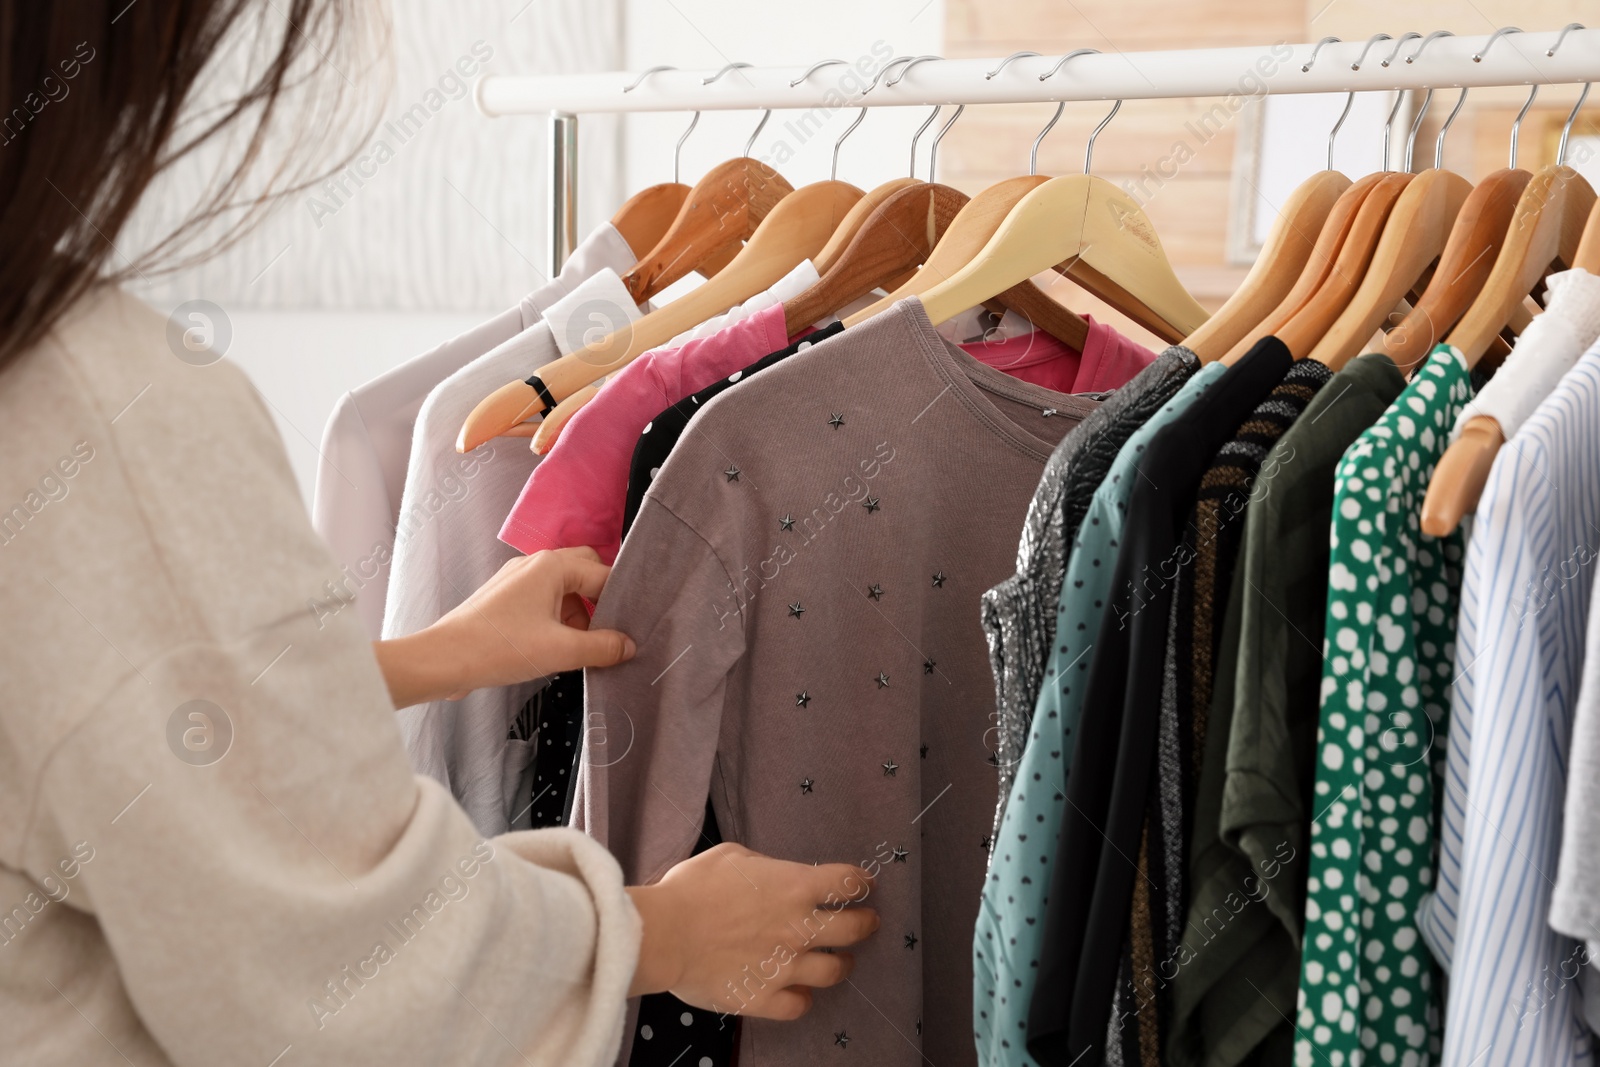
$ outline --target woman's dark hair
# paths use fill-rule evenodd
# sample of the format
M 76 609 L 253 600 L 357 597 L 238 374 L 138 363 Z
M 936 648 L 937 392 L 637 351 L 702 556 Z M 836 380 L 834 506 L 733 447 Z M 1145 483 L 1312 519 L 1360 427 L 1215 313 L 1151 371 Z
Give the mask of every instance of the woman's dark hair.
M 310 186 L 318 178 L 294 167 L 297 152 L 280 153 L 274 130 L 291 117 L 296 145 L 324 140 L 334 124 L 286 114 L 285 98 L 333 72 L 335 92 L 319 98 L 324 110 L 352 87 L 339 65 L 360 0 L 28 0 L 0 5 L 0 367 L 39 340 L 86 289 L 104 277 L 115 281 L 187 265 L 236 241 L 279 194 Z M 114 246 L 146 189 L 174 165 L 195 163 L 205 145 L 226 158 L 187 217 L 131 263 Z M 261 186 L 253 173 L 270 136 L 276 163 Z M 208 235 L 206 252 L 185 256 L 185 245 L 202 230 Z

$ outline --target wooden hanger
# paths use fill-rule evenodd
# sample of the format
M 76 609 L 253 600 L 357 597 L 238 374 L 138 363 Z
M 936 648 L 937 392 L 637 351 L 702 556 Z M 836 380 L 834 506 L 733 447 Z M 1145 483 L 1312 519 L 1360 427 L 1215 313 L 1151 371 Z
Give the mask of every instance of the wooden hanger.
M 1600 275 L 1600 201 L 1591 210 L 1572 264 L 1574 268 L 1584 270 L 1592 274 Z
M 1362 205 L 1384 175 L 1376 172 L 1354 181 L 1336 200 L 1316 239 L 1311 255 L 1288 293 L 1273 311 L 1232 347 L 1221 360 L 1230 365 L 1251 349 L 1262 337 L 1274 335 L 1312 299 L 1335 268 L 1341 250 L 1355 223 Z
M 926 261 L 942 235 L 970 198 L 948 185 L 915 182 L 889 198 L 870 214 L 833 266 L 814 285 L 785 304 L 786 332 L 791 337 L 874 289 Z
M 714 166 L 691 190 L 664 237 L 621 278 L 634 300 L 640 304 L 718 255 L 737 249 L 740 242 L 748 240 L 777 204 L 794 191 L 792 186 L 770 166 L 748 157 L 740 157 Z
M 1326 217 L 1305 265 L 1276 307 L 1257 324 L 1243 333 L 1221 359 L 1224 364 L 1233 364 L 1266 336 L 1278 336 L 1291 320 L 1306 309 L 1327 284 L 1330 276 L 1341 267 L 1340 256 L 1349 237 L 1367 235 L 1373 223 L 1371 213 L 1363 220 L 1361 209 L 1385 176 L 1381 171 L 1351 183 L 1339 195 Z M 1345 104 L 1328 136 L 1326 173 L 1333 172 L 1336 139 L 1353 106 L 1355 94 L 1347 92 Z M 1309 72 L 1323 46 L 1341 40 L 1335 36 L 1327 36 L 1318 41 L 1302 70 Z M 1390 35 L 1380 33 L 1370 37 L 1352 69 L 1358 69 L 1375 42 L 1388 39 Z M 1406 42 L 1422 35 L 1409 31 L 1401 37 L 1383 66 L 1389 66 Z M 1384 156 L 1387 161 L 1390 128 L 1400 102 L 1398 97 L 1384 128 Z M 1422 42 L 1407 62 L 1414 61 L 1429 42 L 1437 36 L 1450 35 L 1448 31 L 1437 31 Z M 1331 293 L 1323 299 L 1329 304 L 1335 303 L 1335 294 Z M 1307 181 L 1320 181 L 1319 174 Z
M 875 211 L 892 197 L 903 190 L 924 184 L 918 178 L 902 177 L 889 180 L 866 192 L 845 217 L 827 244 L 813 261 L 820 275 L 825 274 L 843 257 L 847 248 Z
M 1431 280 L 1411 310 L 1384 337 L 1381 348 L 1403 372 L 1422 362 L 1470 305 L 1492 270 L 1508 229 L 1515 206 L 1532 175 L 1526 170 L 1501 169 L 1487 176 L 1474 187 L 1462 205 Z
M 1160 336 L 1176 340 L 1193 331 L 1208 316 L 1177 279 L 1148 218 L 1128 194 L 1089 173 L 1095 139 L 1120 109 L 1120 100 L 1090 135 L 1085 157 L 1085 174 L 1049 179 L 1020 199 L 976 257 L 920 295 L 935 326 L 1048 270 L 1060 269 L 1084 288 Z M 847 327 L 864 319 L 864 312 L 846 321 Z
M 1307 355 L 1337 371 L 1352 357 L 1359 355 L 1400 300 L 1419 287 L 1419 281 L 1446 248 L 1455 223 L 1473 186 L 1464 178 L 1447 170 L 1429 169 L 1408 180 L 1389 214 L 1367 267 L 1342 312 L 1312 345 Z
M 532 436 L 531 448 L 537 454 L 547 454 L 556 442 L 563 428 L 576 412 L 596 397 L 600 391 L 594 386 L 586 386 L 558 402 L 553 409 L 542 418 Z M 836 232 L 841 219 L 865 195 L 858 189 L 845 183 L 830 180 L 802 188 L 794 196 L 805 195 L 809 201 L 796 201 L 796 203 L 814 202 L 832 213 L 830 234 Z M 684 329 L 692 329 L 694 325 L 721 312 L 711 312 Z M 669 337 L 638 350 L 635 355 L 665 342 Z M 847 202 L 842 205 L 829 197 L 843 197 Z M 733 270 L 739 269 L 737 257 L 728 269 Z M 760 287 L 764 289 L 770 287 L 770 282 Z M 799 264 L 798 258 L 789 269 Z M 816 191 L 820 187 L 826 187 L 821 189 L 822 196 Z M 751 244 L 757 240 L 752 235 Z M 626 361 L 630 361 L 634 356 L 630 355 Z M 544 377 L 544 371 L 540 371 L 540 377 Z M 672 336 L 684 331 L 678 330 Z
M 926 291 L 921 298 L 930 319 L 936 326 L 1042 272 L 1066 264 L 1064 272 L 1083 287 L 1155 333 L 1176 342 L 1204 322 L 1207 314 L 1179 283 L 1147 217 L 1131 197 L 1107 181 L 1087 174 L 1050 179 L 1019 201 L 981 253 L 957 273 Z
M 1546 167 L 1526 183 L 1492 270 L 1475 300 L 1445 340 L 1460 351 L 1469 367 L 1474 367 L 1508 321 L 1524 310 L 1527 295 L 1553 266 L 1578 263 L 1597 206 L 1595 193 L 1585 180 L 1563 163 L 1570 129 L 1590 90 L 1587 82 L 1563 128 L 1555 165 Z M 1498 421 L 1481 415 L 1470 419 L 1437 464 L 1422 507 L 1421 528 L 1429 535 L 1442 538 L 1456 529 L 1465 515 L 1475 510 L 1498 452 L 1505 439 Z M 1510 165 L 1515 170 L 1520 125 L 1539 91 L 1535 85 L 1512 126 Z
M 640 191 L 623 204 L 611 220 L 611 224 L 619 233 L 637 258 L 643 258 L 663 239 L 691 192 L 690 187 L 681 182 L 655 184 Z M 738 242 L 730 242 L 727 247 L 701 261 L 695 270 L 706 277 L 710 277 L 732 260 L 739 250 Z
M 848 327 L 872 317 L 908 296 L 918 296 L 965 267 L 984 249 L 1014 207 L 1030 192 L 1051 179 L 1037 174 L 1039 145 L 1059 121 L 1066 105 L 1062 102 L 1032 144 L 1029 175 L 1003 180 L 981 191 L 962 208 L 936 245 L 922 268 L 880 300 L 845 321 Z M 1000 294 L 989 304 L 1017 312 L 1038 327 L 1079 350 L 1087 337 L 1088 323 L 1029 279 Z M 986 76 L 992 80 L 1015 58 L 1038 53 L 1020 52 L 1011 55 Z M 961 113 L 960 108 L 934 141 L 934 150 Z M 1076 51 L 1063 58 L 1062 63 L 1076 55 L 1095 50 Z
M 1274 333 L 1297 359 L 1304 358 L 1327 333 L 1350 302 L 1367 272 L 1391 211 L 1413 176 L 1399 173 L 1382 173 L 1362 202 L 1332 266 L 1312 297 Z
M 1295 189 L 1281 210 L 1251 270 L 1232 296 L 1182 343 L 1204 362 L 1222 357 L 1264 321 L 1283 303 L 1299 278 L 1304 275 L 1319 238 L 1339 199 L 1353 184 L 1347 176 L 1328 169 L 1312 176 Z
M 543 388 L 552 408 L 584 386 L 623 367 L 634 358 L 763 291 L 822 248 L 850 207 L 864 194 L 858 189 L 840 181 L 822 181 L 807 186 L 779 201 L 732 262 L 717 275 L 679 299 L 588 346 L 545 365 L 532 378 L 502 386 L 476 406 L 463 425 L 456 447 L 464 453 L 547 409 L 538 389 Z M 541 441 L 535 433 L 535 451 Z
M 1474 366 L 1523 300 L 1553 265 L 1575 264 L 1581 242 L 1596 204 L 1595 192 L 1570 166 L 1558 165 L 1543 169 L 1527 184 L 1495 266 L 1481 292 L 1446 341 L 1461 352 L 1469 367 Z M 1459 526 L 1463 516 L 1475 510 L 1495 458 L 1505 439 L 1497 420 L 1486 416 L 1471 418 L 1437 464 L 1424 501 L 1421 522 L 1423 531 L 1433 537 L 1445 537 Z

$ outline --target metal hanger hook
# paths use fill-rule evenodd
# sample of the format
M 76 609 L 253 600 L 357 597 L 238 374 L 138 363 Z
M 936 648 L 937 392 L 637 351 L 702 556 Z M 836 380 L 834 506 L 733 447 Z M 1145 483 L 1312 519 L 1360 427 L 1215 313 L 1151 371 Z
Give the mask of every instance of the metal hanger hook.
M 1351 111 L 1355 95 L 1355 91 L 1349 91 L 1347 95 L 1346 101 L 1342 110 L 1328 137 L 1327 170 L 1334 170 L 1333 162 L 1336 137 Z
M 764 111 L 762 117 L 757 126 L 750 136 L 744 148 L 744 155 L 748 158 L 756 140 L 773 114 L 773 109 L 769 108 Z
M 1558 153 L 1556 161 L 1557 165 L 1563 165 L 1565 158 L 1570 133 L 1576 118 L 1586 100 L 1592 83 L 1586 82 L 1566 122 L 1563 127 L 1559 142 Z
M 842 59 L 828 59 L 815 63 L 800 76 L 789 83 L 791 88 L 797 87 L 808 79 L 814 73 L 818 70 L 831 65 L 843 65 L 847 62 Z
M 675 147 L 673 161 L 673 184 L 679 183 L 681 168 L 681 153 L 683 145 L 696 127 L 701 116 L 701 112 L 697 110 L 693 115 L 690 125 L 680 137 Z M 645 71 L 633 82 L 622 89 L 625 94 L 637 88 L 651 76 L 657 73 L 679 69 L 670 65 L 658 65 Z
M 1019 51 L 1011 54 L 1001 61 L 994 70 L 985 73 L 985 80 L 992 80 L 1000 74 L 1010 63 L 1019 58 L 1028 57 L 1040 57 L 1040 53 L 1032 51 Z
M 1341 42 L 1341 38 L 1334 36 L 1327 36 L 1318 41 L 1314 47 L 1307 61 L 1302 67 L 1302 73 L 1309 72 L 1314 64 L 1322 48 L 1329 43 L 1337 43 Z
M 1553 57 L 1561 45 L 1567 35 L 1574 29 L 1583 29 L 1587 28 L 1583 24 L 1574 22 L 1566 25 L 1560 32 L 1556 41 L 1546 53 L 1546 57 Z
M 1430 33 L 1422 39 L 1417 48 L 1405 61 L 1408 64 L 1414 63 L 1424 50 L 1432 41 L 1441 37 L 1455 36 L 1452 32 L 1447 30 L 1438 30 Z
M 1412 121 L 1408 135 L 1404 159 L 1404 172 L 1411 173 L 1415 144 L 1420 127 L 1430 106 L 1435 90 L 1431 88 L 1426 91 L 1423 100 Z
M 1510 169 L 1516 169 L 1517 161 L 1520 126 L 1538 94 L 1539 86 L 1534 84 L 1527 100 L 1522 107 L 1513 123 L 1511 134 L 1509 165 Z
M 928 117 L 917 129 L 911 142 L 909 176 L 914 179 L 917 147 L 921 138 L 940 114 L 943 105 L 935 105 Z
M 1496 30 L 1488 39 L 1481 50 L 1472 56 L 1473 62 L 1480 64 L 1497 39 L 1504 35 L 1523 32 L 1520 28 L 1507 26 Z
M 1062 56 L 1050 70 L 1038 76 L 1041 82 L 1048 80 L 1058 73 L 1069 60 L 1087 54 L 1099 54 L 1101 50 L 1090 48 L 1077 49 Z
M 930 183 L 936 179 L 936 165 L 938 148 L 941 141 L 964 112 L 966 105 L 962 104 L 958 106 L 955 112 L 942 126 L 936 135 L 932 143 L 930 153 Z
M 1033 142 L 1030 154 L 1030 176 L 1038 175 L 1037 164 L 1039 149 L 1042 142 L 1048 134 L 1056 125 L 1064 113 L 1065 101 L 1060 101 L 1052 117 L 1036 137 Z
M 1091 132 L 1086 147 L 1084 169 L 1084 174 L 1088 176 L 1091 172 L 1092 157 L 1095 142 L 1100 133 L 1110 122 L 1118 112 L 1123 103 L 1122 99 L 1118 99 L 1111 110 Z
M 841 135 L 834 147 L 832 157 L 832 164 L 830 174 L 830 180 L 837 180 L 838 162 L 841 148 L 844 142 L 863 122 L 870 108 L 863 106 L 856 117 Z
M 673 180 L 675 184 L 680 182 L 680 173 L 681 153 L 683 146 L 698 124 L 702 112 L 696 110 L 690 124 L 678 140 L 675 148 L 674 155 Z
M 944 57 L 935 55 L 922 55 L 910 60 L 894 75 L 887 80 L 886 85 L 892 88 L 902 81 L 917 64 L 929 61 L 942 61 Z M 876 87 L 877 78 L 869 88 Z
M 1386 59 L 1381 61 L 1380 66 L 1387 69 L 1396 58 L 1400 51 L 1408 40 L 1421 38 L 1422 34 L 1416 31 L 1407 31 L 1396 39 L 1394 48 Z
M 1382 170 L 1386 173 L 1390 171 L 1389 155 L 1392 127 L 1405 96 L 1404 91 L 1397 91 L 1395 102 L 1385 121 L 1383 132 L 1382 150 L 1383 154 L 1382 163 Z
M 1351 64 L 1351 71 L 1358 71 L 1367 54 L 1375 43 L 1381 40 L 1392 40 L 1392 37 L 1386 33 L 1379 33 L 1371 36 L 1367 41 L 1356 61 Z
M 635 81 L 624 87 L 622 91 L 625 93 L 631 92 L 651 76 L 657 73 L 667 71 L 677 70 L 676 66 L 666 65 L 659 65 L 650 68 L 639 75 Z
M 1449 129 L 1461 111 L 1468 94 L 1468 88 L 1463 87 L 1454 106 L 1444 122 L 1436 139 L 1434 162 L 1434 169 L 1442 169 L 1442 156 L 1445 139 Z
M 863 97 L 879 84 L 880 80 L 896 66 L 904 63 L 905 67 L 900 73 L 902 77 L 905 70 L 924 60 L 942 58 L 935 56 L 923 56 L 919 57 L 901 56 L 891 60 L 878 71 L 873 80 L 862 93 Z M 837 180 L 839 154 L 844 142 L 863 122 L 869 110 L 869 106 L 862 106 L 857 116 L 841 135 L 834 147 L 830 175 L 830 180 Z M 891 78 L 889 84 L 893 85 L 899 79 Z M 913 154 L 915 149 L 915 140 L 913 146 Z
M 731 62 L 714 74 L 702 79 L 702 85 L 709 85 L 714 83 L 719 80 L 730 71 L 737 69 L 749 68 L 754 66 L 747 62 Z

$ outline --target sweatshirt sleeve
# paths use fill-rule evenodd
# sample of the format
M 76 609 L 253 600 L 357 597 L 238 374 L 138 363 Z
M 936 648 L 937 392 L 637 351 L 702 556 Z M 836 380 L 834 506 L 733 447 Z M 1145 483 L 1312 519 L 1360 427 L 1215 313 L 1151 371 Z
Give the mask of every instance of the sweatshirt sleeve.
M 635 639 L 639 652 L 627 664 L 586 671 L 586 725 L 574 823 L 616 855 L 630 884 L 649 884 L 691 853 L 700 833 L 708 791 L 712 790 L 729 674 L 744 650 L 742 603 L 728 567 L 704 537 L 653 495 L 647 497 L 610 576 L 591 623 L 594 628 L 622 628 Z M 725 840 L 740 840 L 738 826 L 722 826 Z
M 348 615 L 327 623 L 301 610 L 227 641 L 185 643 L 138 665 L 44 757 L 24 846 L 29 870 L 50 870 L 64 856 L 80 859 L 63 906 L 93 915 L 143 1026 L 175 1064 L 340 1063 L 604 1064 L 614 1058 L 639 939 L 639 923 L 615 863 L 602 847 L 571 830 L 524 832 L 483 840 L 442 786 L 411 773 L 366 636 Z M 38 941 L 39 965 L 74 1004 L 97 1003 L 71 944 Z

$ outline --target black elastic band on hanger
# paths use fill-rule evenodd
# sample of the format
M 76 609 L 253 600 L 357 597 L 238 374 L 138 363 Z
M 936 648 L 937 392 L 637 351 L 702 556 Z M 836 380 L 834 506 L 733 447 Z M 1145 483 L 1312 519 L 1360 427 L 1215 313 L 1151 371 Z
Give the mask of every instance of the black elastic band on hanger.
M 544 405 L 540 413 L 541 417 L 548 416 L 553 409 L 557 406 L 557 402 L 544 382 L 536 374 L 526 379 L 525 383 L 534 389 L 540 398 Z

